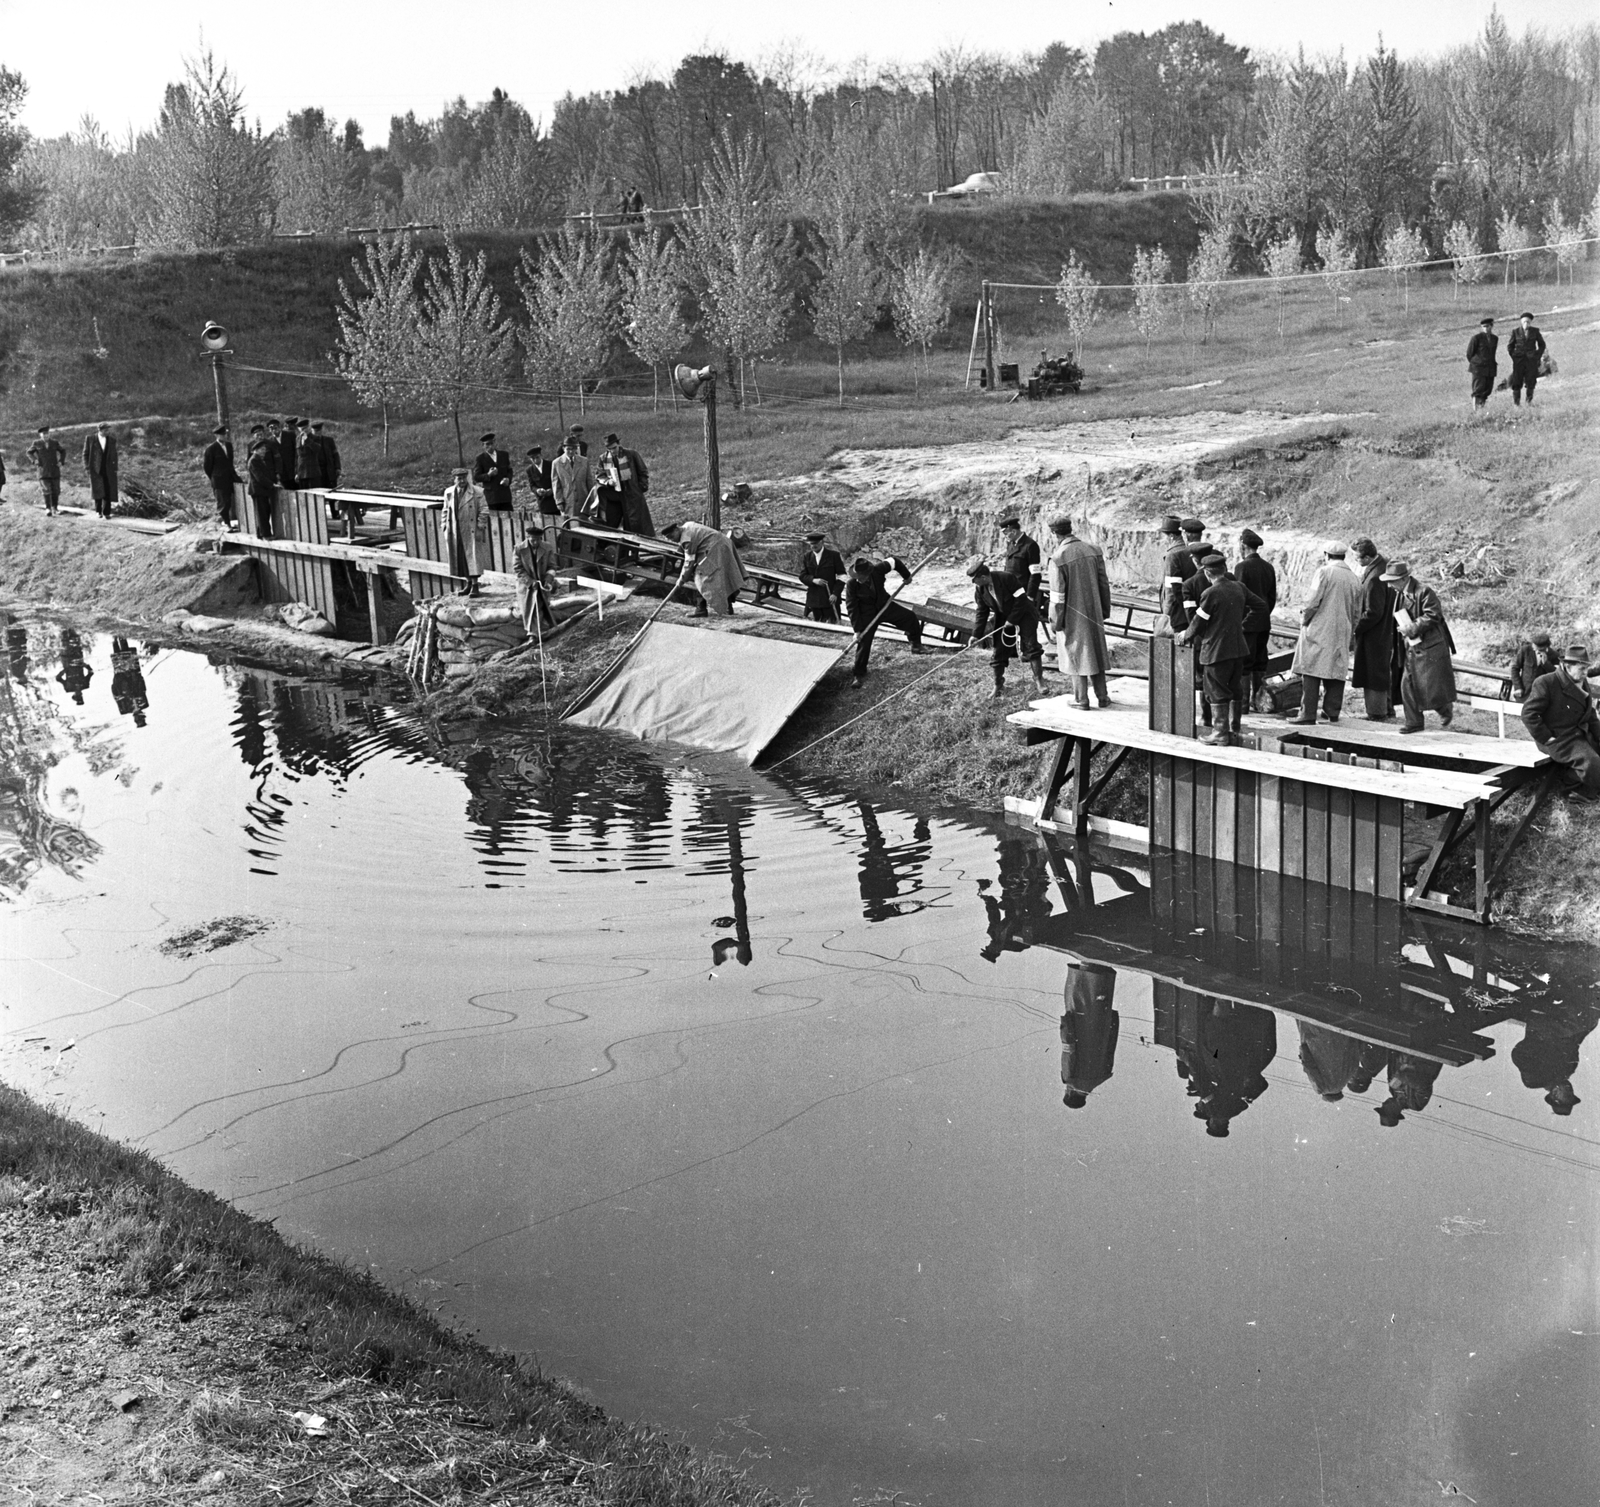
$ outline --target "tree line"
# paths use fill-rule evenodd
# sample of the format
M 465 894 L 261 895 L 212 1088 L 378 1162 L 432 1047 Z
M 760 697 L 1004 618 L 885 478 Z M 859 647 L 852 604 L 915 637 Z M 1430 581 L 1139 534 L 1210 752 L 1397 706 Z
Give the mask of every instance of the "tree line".
M 435 117 L 394 116 L 386 144 L 367 146 L 359 126 L 314 106 L 294 113 L 270 133 L 248 122 L 239 82 L 208 53 L 187 64 L 183 81 L 168 86 L 154 125 L 115 142 L 90 118 L 67 137 L 29 142 L 15 125 L 24 82 L 0 68 L 0 238 L 50 252 L 95 245 L 225 246 L 279 231 L 337 232 L 349 226 L 414 223 L 461 229 L 538 229 L 568 214 L 613 210 L 634 189 L 653 207 L 702 204 L 726 145 L 750 143 L 770 193 L 793 216 L 824 220 L 843 169 L 855 172 L 863 195 L 903 200 L 980 170 L 998 172 L 1004 194 L 1043 200 L 1173 174 L 1235 174 L 1228 212 L 1258 250 L 1292 236 L 1309 260 L 1320 232 L 1338 231 L 1363 265 L 1378 265 L 1386 236 L 1412 227 L 1436 256 L 1457 221 L 1491 251 L 1507 216 L 1526 229 L 1556 213 L 1575 223 L 1590 206 L 1600 179 L 1600 27 L 1514 36 L 1495 12 L 1473 43 L 1432 57 L 1402 59 L 1382 45 L 1367 59 L 1258 56 L 1197 21 L 1112 36 L 1089 52 L 1059 44 L 1020 57 L 949 47 L 916 68 L 830 70 L 792 47 L 752 64 L 715 54 L 687 56 L 668 77 L 636 76 L 612 91 L 560 99 L 547 126 L 500 89 L 476 106 L 458 98 Z

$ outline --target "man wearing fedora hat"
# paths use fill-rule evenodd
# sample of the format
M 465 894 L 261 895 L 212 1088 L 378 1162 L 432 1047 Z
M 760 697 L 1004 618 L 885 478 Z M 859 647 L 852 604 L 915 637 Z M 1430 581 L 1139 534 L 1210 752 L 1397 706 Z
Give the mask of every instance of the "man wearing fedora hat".
M 1512 667 L 1511 693 L 1516 700 L 1525 700 L 1539 677 L 1559 669 L 1560 657 L 1551 646 L 1551 636 L 1548 631 L 1538 630 L 1526 639 L 1519 648 Z
M 1508 336 L 1507 345 L 1510 368 L 1509 384 L 1515 406 L 1520 406 L 1524 389 L 1529 407 L 1533 405 L 1534 393 L 1546 347 L 1542 334 L 1534 323 L 1532 312 L 1524 311 L 1519 317 L 1519 326 Z
M 1471 385 L 1471 399 L 1475 411 L 1485 407 L 1494 385 L 1498 339 L 1494 332 L 1494 318 L 1485 316 L 1480 322 L 1479 330 L 1470 338 L 1466 354 Z
M 1396 560 L 1381 574 L 1380 580 L 1395 587 L 1396 598 L 1395 616 L 1405 660 L 1399 688 L 1405 715 L 1401 733 L 1412 734 L 1423 732 L 1426 710 L 1436 710 L 1444 727 L 1452 722 L 1456 689 L 1452 655 L 1456 647 L 1444 616 L 1437 592 L 1414 577 L 1406 562 Z
M 1573 644 L 1563 652 L 1560 668 L 1538 677 L 1523 703 L 1521 717 L 1539 749 L 1559 765 L 1570 798 L 1586 802 L 1600 800 L 1600 721 L 1587 689 L 1589 654 L 1585 644 Z
M 1346 566 L 1346 547 L 1335 540 L 1324 547 L 1325 562 L 1319 570 L 1301 614 L 1302 626 L 1290 671 L 1301 677 L 1302 699 L 1297 723 L 1316 723 L 1318 716 L 1319 691 L 1324 720 L 1335 724 L 1340 718 L 1356 622 L 1360 612 L 1361 589 L 1357 577 Z
M 1600 1024 L 1600 1002 L 1589 1000 L 1535 1004 L 1526 1018 L 1524 1039 L 1511 1049 L 1511 1058 L 1526 1089 L 1545 1089 L 1544 1099 L 1556 1116 L 1567 1117 L 1580 1101 L 1571 1082 L 1579 1067 L 1581 1044 Z

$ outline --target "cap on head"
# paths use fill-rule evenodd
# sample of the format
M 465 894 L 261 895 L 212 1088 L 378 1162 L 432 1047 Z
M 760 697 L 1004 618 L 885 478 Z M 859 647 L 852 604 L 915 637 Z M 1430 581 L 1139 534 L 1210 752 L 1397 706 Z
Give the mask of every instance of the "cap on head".
M 452 476 L 458 478 L 468 477 L 469 473 L 468 469 L 463 467 L 452 468 Z
M 296 428 L 300 430 L 309 431 L 312 427 L 311 421 L 306 418 L 300 418 L 295 421 Z
M 1533 633 L 1530 638 L 1530 642 L 1534 645 L 1540 647 L 1548 647 L 1551 642 L 1551 634 L 1545 630 L 1540 630 Z
M 1345 559 L 1347 553 L 1346 546 L 1340 541 L 1329 541 L 1324 548 L 1325 556 L 1331 559 Z
M 1251 548 L 1259 549 L 1263 543 L 1262 537 L 1251 528 L 1246 527 L 1241 532 L 1239 538 L 1241 545 Z
M 298 416 L 292 416 L 284 419 L 283 424 L 287 427 L 294 427 L 298 425 L 300 421 Z
M 42 435 L 48 433 L 50 429 L 49 424 L 41 424 L 38 428 L 37 432 Z
M 1402 560 L 1392 561 L 1379 578 L 1386 582 L 1403 582 L 1411 579 L 1411 573 L 1408 563 Z
M 999 526 L 1002 530 L 1015 529 L 1020 530 L 1020 519 L 1017 517 L 1008 517 L 1001 520 Z
M 1181 522 L 1176 515 L 1167 515 L 1162 518 L 1158 530 L 1163 534 L 1175 535 L 1180 533 L 1182 528 Z
M 534 445 L 527 451 L 527 455 L 531 457 L 543 454 L 541 445 Z
M 324 427 L 324 421 L 312 421 L 310 427 L 314 431 L 321 431 Z
M 608 445 L 620 444 L 619 436 L 613 432 L 605 434 L 604 443 Z
M 809 542 L 820 541 L 825 540 L 826 534 L 820 531 L 815 531 L 804 534 L 804 539 Z
M 1518 317 L 1521 319 L 1531 320 L 1535 317 L 1530 311 L 1523 311 Z
M 1402 1107 L 1397 1100 L 1392 1097 L 1376 1108 L 1376 1112 L 1382 1124 L 1386 1127 L 1392 1128 L 1400 1124 L 1403 1118 Z
M 1085 1108 L 1088 1102 L 1087 1095 L 1078 1090 L 1070 1089 L 1064 1093 L 1063 1104 L 1067 1107 L 1075 1110 Z
M 1485 327 L 1492 327 L 1495 322 L 1493 317 L 1487 316 L 1480 321 L 1480 326 Z
M 1186 533 L 1198 534 L 1204 531 L 1205 525 L 1198 517 L 1186 517 L 1181 522 L 1181 528 Z
M 990 569 L 986 562 L 980 559 L 975 559 L 969 563 L 966 569 L 967 577 L 974 579 L 979 579 L 990 574 Z
M 489 444 L 493 442 L 495 438 L 495 434 L 492 430 L 480 435 L 480 443 Z
M 568 432 L 572 435 L 582 435 L 585 431 L 583 424 L 575 424 L 570 426 Z
M 229 433 L 229 429 L 227 425 L 218 425 L 213 430 L 213 435 L 221 435 Z
M 1581 643 L 1570 644 L 1563 652 L 1561 661 L 1565 664 L 1580 664 L 1586 666 L 1591 662 L 1587 646 Z
M 1216 573 L 1223 573 L 1226 569 L 1226 559 L 1219 553 L 1214 552 L 1205 556 L 1200 563 L 1207 572 Z
M 251 435 L 263 434 L 265 431 L 264 426 L 258 423 L 251 426 L 248 432 Z M 103 424 L 98 427 L 105 428 Z

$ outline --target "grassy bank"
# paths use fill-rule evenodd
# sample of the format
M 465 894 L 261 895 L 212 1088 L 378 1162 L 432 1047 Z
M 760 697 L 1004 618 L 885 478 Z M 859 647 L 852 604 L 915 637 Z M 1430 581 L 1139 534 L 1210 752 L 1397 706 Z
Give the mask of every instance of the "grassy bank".
M 180 1182 L 147 1156 L 111 1142 L 0 1085 L 0 1276 L 8 1300 L 0 1414 L 0 1476 L 24 1501 L 83 1501 L 346 1503 L 753 1504 L 777 1501 L 719 1459 L 706 1457 L 658 1431 L 620 1422 L 536 1368 L 482 1348 L 348 1267 L 288 1245 L 271 1228 Z

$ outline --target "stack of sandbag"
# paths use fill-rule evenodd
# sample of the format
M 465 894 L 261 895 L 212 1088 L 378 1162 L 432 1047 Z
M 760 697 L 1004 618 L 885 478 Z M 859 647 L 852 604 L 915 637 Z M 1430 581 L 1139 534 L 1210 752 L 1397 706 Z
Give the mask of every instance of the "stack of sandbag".
M 437 636 L 437 658 L 449 674 L 454 666 L 466 668 L 486 661 L 495 654 L 520 644 L 525 637 L 519 615 L 514 607 L 470 600 L 448 599 L 426 606 L 423 610 L 432 616 Z

